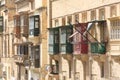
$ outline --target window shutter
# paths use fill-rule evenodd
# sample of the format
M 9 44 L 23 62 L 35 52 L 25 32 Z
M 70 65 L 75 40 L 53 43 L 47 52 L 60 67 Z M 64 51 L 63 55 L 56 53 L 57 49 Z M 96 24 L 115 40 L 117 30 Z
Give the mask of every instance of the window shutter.
M 27 25 L 29 25 L 28 14 L 26 14 L 28 13 L 24 14 L 24 27 L 23 28 L 25 36 L 26 35 L 28 35 L 29 26 Z
M 21 33 L 24 35 L 22 36 L 27 36 L 28 34 L 28 27 L 29 29 L 28 24 L 29 26 L 28 21 L 29 23 L 28 18 L 28 12 L 21 12 L 20 15 L 20 21 Z
M 35 47 L 35 68 L 39 68 L 40 66 L 40 56 L 39 45 L 38 45 L 36 46 Z
M 28 45 L 24 45 L 24 55 L 28 55 Z
M 20 16 L 19 15 L 15 15 L 14 18 L 14 25 L 15 29 L 14 27 L 15 31 L 16 37 L 20 37 Z
M 39 25 L 40 27 L 39 20 L 39 15 L 35 15 L 37 16 L 34 16 L 34 36 L 38 36 L 39 34 Z
M 0 32 L 3 32 L 3 16 L 0 16 Z
M 40 31 L 39 33 L 40 29 L 39 31 L 40 27 L 39 29 L 40 25 L 40 20 L 39 22 L 40 18 L 39 20 L 39 15 L 34 15 L 36 16 L 31 16 L 29 19 L 29 36 L 39 36 Z

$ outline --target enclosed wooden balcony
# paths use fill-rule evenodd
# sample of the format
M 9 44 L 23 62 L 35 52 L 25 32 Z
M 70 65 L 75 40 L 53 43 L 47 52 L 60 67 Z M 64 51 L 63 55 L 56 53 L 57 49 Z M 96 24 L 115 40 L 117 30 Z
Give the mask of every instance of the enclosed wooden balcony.
M 85 35 L 81 35 L 86 31 L 87 25 L 87 23 L 82 23 L 78 24 L 75 24 L 76 28 L 77 31 L 73 32 L 75 33 L 72 33 L 76 35 L 73 36 L 73 42 L 74 50 L 74 54 L 87 54 L 88 52 L 88 42 L 87 38 L 88 40 L 88 35 L 87 34 Z M 75 34 L 76 32 L 78 32 L 80 33 Z
M 59 52 L 59 27 L 55 28 L 49 28 L 49 54 L 52 55 L 60 53 Z
M 21 34 L 26 37 L 28 36 L 29 28 L 29 23 L 28 12 L 27 11 L 25 12 L 20 12 L 20 25 L 21 29 L 20 27 L 21 31 Z
M 20 36 L 20 31 L 21 33 L 20 28 L 20 16 L 18 15 L 16 15 L 12 18 L 14 18 L 14 34 L 17 35 L 15 36 L 19 38 Z
M 92 42 L 90 45 L 91 49 L 90 47 L 91 51 L 91 53 L 96 53 L 105 54 L 106 50 L 106 44 L 104 43 Z
M 0 33 L 3 32 L 3 16 L 0 16 Z
M 66 26 L 60 27 L 60 50 L 61 54 L 71 54 L 73 51 L 73 44 L 71 44 L 71 41 L 74 39 L 70 38 L 72 39 L 69 39 L 69 36 L 73 34 L 73 26 L 71 25 Z

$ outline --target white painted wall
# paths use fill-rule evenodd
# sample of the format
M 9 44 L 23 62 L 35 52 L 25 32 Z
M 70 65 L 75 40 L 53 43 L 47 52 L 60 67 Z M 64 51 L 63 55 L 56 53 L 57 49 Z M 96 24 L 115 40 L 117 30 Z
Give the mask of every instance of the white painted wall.
M 42 0 L 35 0 L 35 9 L 42 7 Z
M 113 3 L 120 2 L 120 0 L 57 0 L 53 2 L 52 3 L 52 18 L 54 18 L 66 15 L 76 13 L 74 12 L 79 12 L 92 9 L 95 8 L 105 5 L 112 4 Z

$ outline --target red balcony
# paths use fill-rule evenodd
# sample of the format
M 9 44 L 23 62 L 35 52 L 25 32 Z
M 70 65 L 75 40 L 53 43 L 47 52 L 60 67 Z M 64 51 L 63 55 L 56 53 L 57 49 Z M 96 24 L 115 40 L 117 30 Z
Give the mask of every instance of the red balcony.
M 83 37 L 83 35 L 82 35 L 85 31 L 87 27 L 87 23 L 80 23 L 80 25 L 79 24 L 75 24 L 76 28 L 80 33 L 77 33 L 73 38 L 74 38 L 74 45 L 73 46 L 74 46 L 74 54 L 87 54 L 88 53 L 88 40 L 86 39 L 87 38 L 87 35 L 85 35 L 85 37 Z M 81 33 L 81 34 L 80 34 Z

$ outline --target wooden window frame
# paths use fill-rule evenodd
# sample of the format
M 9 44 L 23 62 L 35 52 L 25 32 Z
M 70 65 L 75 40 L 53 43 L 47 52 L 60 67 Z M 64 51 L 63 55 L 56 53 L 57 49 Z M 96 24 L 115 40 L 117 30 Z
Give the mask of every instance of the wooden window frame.
M 110 17 L 114 17 L 117 16 L 117 6 L 116 5 L 112 5 L 111 7 L 110 5 Z
M 99 8 L 99 20 L 105 20 L 105 8 L 101 8 L 100 10 Z
M 97 20 L 96 19 L 96 10 L 92 10 L 90 15 L 91 17 L 91 21 Z

